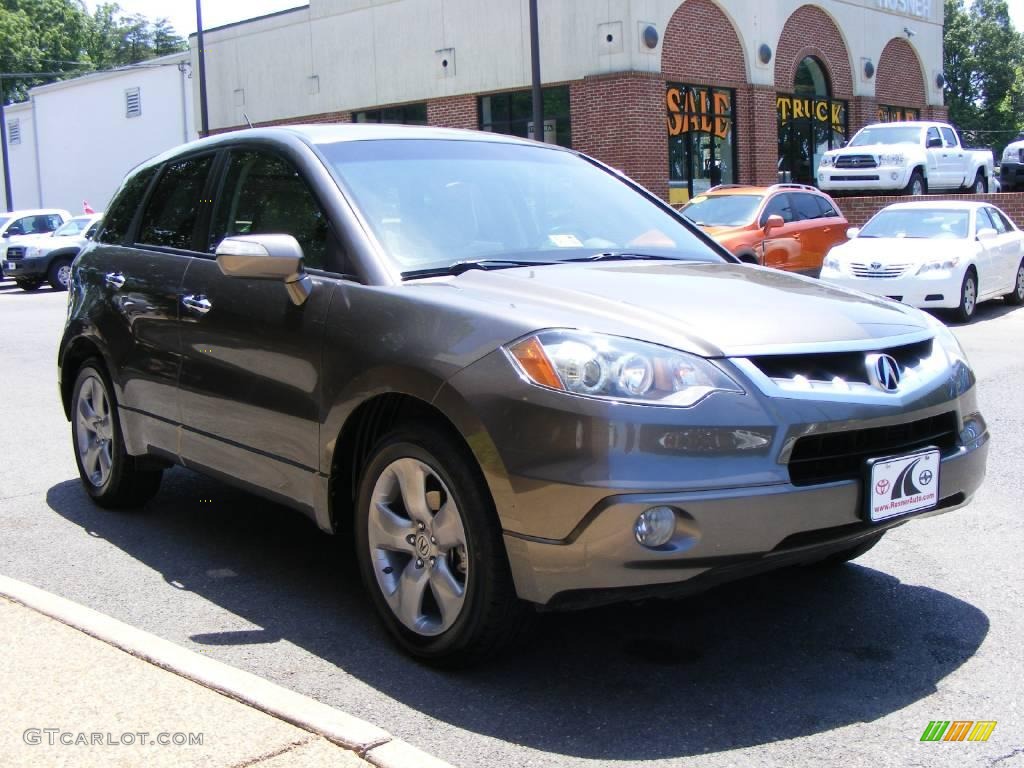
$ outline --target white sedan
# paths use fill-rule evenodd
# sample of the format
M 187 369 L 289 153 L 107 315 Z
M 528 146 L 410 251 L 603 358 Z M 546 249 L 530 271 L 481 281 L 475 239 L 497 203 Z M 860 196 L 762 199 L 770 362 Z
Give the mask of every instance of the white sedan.
M 879 211 L 862 229 L 848 229 L 849 241 L 833 248 L 824 260 L 819 278 L 837 285 L 875 295 L 888 297 L 921 308 L 952 309 L 957 320 L 967 322 L 973 317 L 978 302 L 999 297 L 1012 304 L 1024 304 L 1024 235 L 1000 209 L 986 203 L 974 202 L 922 201 L 893 204 Z

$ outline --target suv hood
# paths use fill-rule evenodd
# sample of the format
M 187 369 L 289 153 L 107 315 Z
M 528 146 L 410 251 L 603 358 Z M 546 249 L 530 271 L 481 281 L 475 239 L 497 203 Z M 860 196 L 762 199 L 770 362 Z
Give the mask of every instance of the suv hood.
M 534 330 L 550 327 L 580 328 L 646 340 L 707 356 L 743 356 L 785 349 L 815 351 L 823 344 L 876 342 L 879 348 L 902 336 L 930 329 L 922 313 L 907 306 L 834 287 L 813 279 L 764 268 L 732 264 L 652 261 L 561 265 L 468 272 L 439 282 L 460 291 L 459 299 L 475 304 L 483 302 L 490 312 L 512 313 L 516 320 Z
M 917 144 L 903 143 L 905 144 L 882 144 L 855 146 L 848 146 L 838 149 L 830 151 L 828 154 L 835 156 L 850 155 L 867 154 L 876 156 L 880 154 L 895 154 L 900 153 L 904 154 L 921 149 Z

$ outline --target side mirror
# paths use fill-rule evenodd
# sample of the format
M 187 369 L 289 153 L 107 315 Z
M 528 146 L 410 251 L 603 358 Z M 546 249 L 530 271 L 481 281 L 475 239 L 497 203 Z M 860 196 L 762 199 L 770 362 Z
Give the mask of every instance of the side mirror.
M 20 231 L 12 228 L 3 232 L 2 238 L 10 238 L 11 236 L 20 234 Z
M 290 298 L 296 306 L 304 304 L 312 290 L 312 280 L 304 273 L 302 248 L 293 236 L 280 234 L 238 236 L 225 238 L 217 247 L 215 253 L 218 266 L 224 276 L 278 281 L 283 282 Z
M 856 227 L 851 227 L 846 230 L 846 234 L 847 238 L 852 240 L 858 236 L 862 228 Z
M 979 241 L 984 241 L 993 239 L 998 236 L 998 232 L 994 229 L 990 227 L 986 227 L 978 230 L 975 238 Z
M 844 139 L 845 140 L 842 140 L 840 144 L 840 148 L 844 148 L 848 145 L 848 141 Z
M 763 230 L 766 235 L 773 229 L 781 228 L 786 224 L 782 216 L 778 214 L 773 214 L 768 217 L 763 226 Z
M 926 147 L 930 149 L 933 148 L 940 148 L 943 146 L 942 139 L 938 137 L 932 137 L 927 140 Z

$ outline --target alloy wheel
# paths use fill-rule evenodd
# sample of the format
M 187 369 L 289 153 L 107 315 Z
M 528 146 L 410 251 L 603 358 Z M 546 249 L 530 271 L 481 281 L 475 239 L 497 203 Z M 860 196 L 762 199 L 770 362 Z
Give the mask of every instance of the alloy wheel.
M 67 289 L 70 283 L 71 271 L 71 265 L 65 264 L 59 267 L 56 273 L 57 279 L 59 283 L 63 288 Z
M 1016 280 L 1015 291 L 1018 302 L 1024 302 L 1024 262 L 1022 262 L 1018 269 L 1016 276 Z
M 90 375 L 82 384 L 75 407 L 77 451 L 84 474 L 90 483 L 97 488 L 102 487 L 110 477 L 112 465 L 112 452 L 113 426 L 109 402 L 104 384 L 96 375 Z
M 420 635 L 437 636 L 452 627 L 464 607 L 469 573 L 469 560 L 463 519 L 454 499 L 443 481 L 430 466 L 414 458 L 400 458 L 387 465 L 376 480 L 369 504 L 367 534 L 371 561 L 379 588 L 395 617 L 407 628 Z
M 913 183 L 911 193 L 913 195 L 924 195 L 924 186 L 923 181 L 918 177 Z
M 977 295 L 976 294 L 976 284 L 974 278 L 970 276 L 964 281 L 962 295 L 962 302 L 963 312 L 965 316 L 969 317 L 973 315 L 975 308 Z

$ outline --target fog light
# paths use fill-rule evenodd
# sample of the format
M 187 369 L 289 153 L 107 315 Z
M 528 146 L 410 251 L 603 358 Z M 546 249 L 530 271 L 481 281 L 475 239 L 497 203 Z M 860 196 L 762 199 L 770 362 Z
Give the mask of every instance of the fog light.
M 676 520 L 674 510 L 664 505 L 647 509 L 639 515 L 635 524 L 635 535 L 638 542 L 645 547 L 654 548 L 662 546 L 670 540 L 674 532 Z

